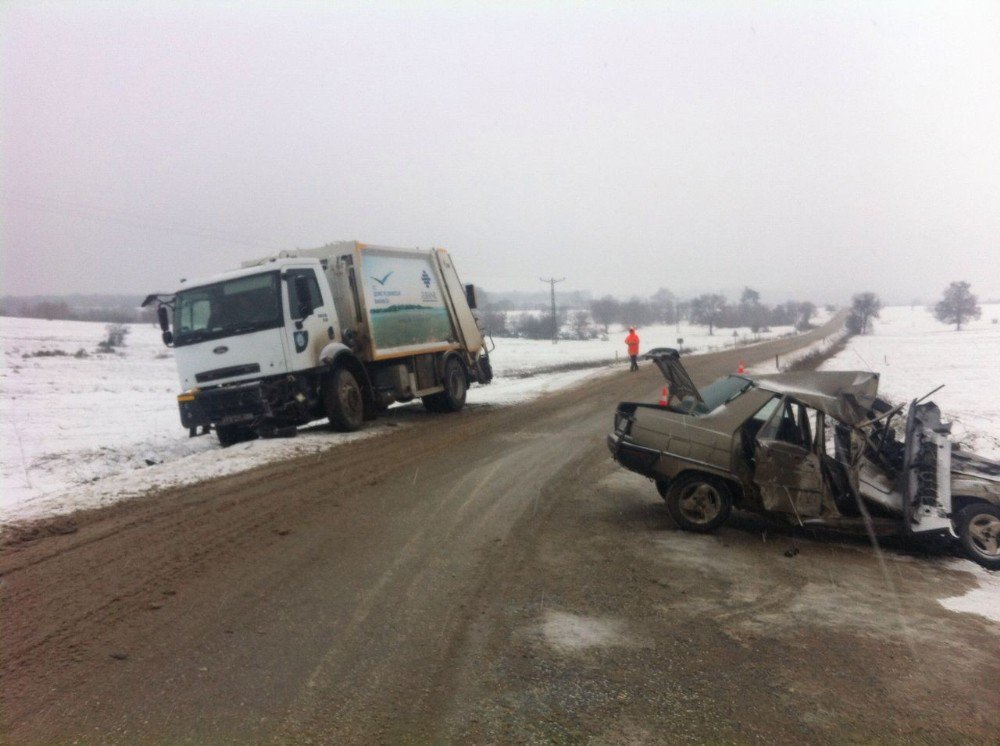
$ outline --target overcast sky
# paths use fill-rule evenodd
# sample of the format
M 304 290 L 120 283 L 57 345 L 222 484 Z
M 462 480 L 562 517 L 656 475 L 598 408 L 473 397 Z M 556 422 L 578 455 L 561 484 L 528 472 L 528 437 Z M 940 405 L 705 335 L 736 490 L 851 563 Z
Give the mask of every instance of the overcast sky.
M 171 291 L 179 278 L 210 274 L 272 251 L 348 239 L 398 246 L 443 246 L 452 251 L 463 279 L 491 290 L 543 290 L 539 276 L 566 276 L 562 288 L 645 295 L 663 286 L 682 294 L 756 287 L 768 302 L 794 297 L 837 302 L 868 288 L 895 302 L 936 298 L 951 279 L 968 279 L 981 298 L 1000 297 L 1000 2 L 770 2 L 429 4 L 14 2 L 0 4 L 2 291 L 8 294 Z

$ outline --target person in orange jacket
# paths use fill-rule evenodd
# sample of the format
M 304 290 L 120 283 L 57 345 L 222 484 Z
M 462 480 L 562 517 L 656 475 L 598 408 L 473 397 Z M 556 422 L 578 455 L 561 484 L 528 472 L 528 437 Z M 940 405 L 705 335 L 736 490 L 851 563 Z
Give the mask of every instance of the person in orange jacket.
M 630 358 L 631 362 L 630 371 L 638 371 L 637 358 L 639 352 L 640 340 L 634 327 L 630 327 L 629 334 L 625 340 Z

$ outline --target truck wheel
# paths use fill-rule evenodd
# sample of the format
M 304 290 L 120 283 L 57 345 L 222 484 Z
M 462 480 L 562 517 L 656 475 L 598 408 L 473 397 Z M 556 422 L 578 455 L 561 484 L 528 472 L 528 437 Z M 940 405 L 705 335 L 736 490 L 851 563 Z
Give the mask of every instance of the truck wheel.
M 991 570 L 1000 570 L 1000 506 L 979 502 L 968 506 L 959 512 L 956 521 L 956 529 L 965 554 L 975 562 Z
M 353 374 L 345 368 L 337 368 L 332 374 L 325 377 L 323 384 L 323 401 L 326 413 L 333 428 L 339 431 L 346 432 L 356 431 L 362 427 L 365 415 L 363 395 L 359 383 Z
M 245 426 L 235 425 L 219 425 L 215 428 L 217 437 L 221 446 L 225 448 L 238 443 L 256 439 L 258 433 L 253 428 Z
M 442 382 L 444 390 L 435 394 L 427 396 L 422 399 L 426 409 L 432 412 L 456 412 L 463 408 L 466 400 L 467 388 L 467 380 L 465 370 L 461 362 L 456 357 L 450 357 L 446 363 Z
M 724 523 L 730 514 L 732 506 L 732 498 L 730 490 L 722 481 L 710 476 L 701 474 L 688 474 L 678 478 L 670 484 L 665 498 L 668 511 L 671 517 L 679 527 L 685 530 L 699 532 L 711 532 Z

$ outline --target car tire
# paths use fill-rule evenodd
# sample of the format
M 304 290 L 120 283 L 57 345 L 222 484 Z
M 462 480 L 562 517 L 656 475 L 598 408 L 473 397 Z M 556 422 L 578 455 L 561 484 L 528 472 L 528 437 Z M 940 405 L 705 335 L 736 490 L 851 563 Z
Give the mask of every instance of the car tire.
M 978 502 L 964 508 L 959 512 L 955 522 L 958 535 L 964 552 L 969 559 L 991 570 L 1000 570 L 1000 507 L 984 502 Z
M 215 428 L 218 441 L 222 447 L 226 448 L 239 443 L 253 440 L 257 438 L 257 431 L 250 427 L 238 425 L 219 425 Z
M 665 498 L 668 511 L 675 523 L 683 530 L 705 533 L 713 531 L 723 524 L 728 518 L 732 508 L 732 495 L 730 489 L 723 481 L 709 475 L 701 474 L 686 474 L 676 479 L 670 484 Z
M 365 417 L 364 397 L 361 387 L 353 374 L 345 368 L 338 368 L 324 379 L 322 392 L 325 411 L 332 427 L 340 432 L 351 432 L 359 430 L 363 425 Z

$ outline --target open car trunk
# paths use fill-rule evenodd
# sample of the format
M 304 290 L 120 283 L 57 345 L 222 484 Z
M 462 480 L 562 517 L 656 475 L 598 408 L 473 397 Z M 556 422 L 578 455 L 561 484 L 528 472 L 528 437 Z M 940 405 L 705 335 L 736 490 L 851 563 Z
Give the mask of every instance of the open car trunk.
M 675 398 L 679 401 L 690 399 L 695 404 L 704 403 L 701 395 L 680 360 L 680 354 L 678 350 L 671 348 L 656 348 L 649 351 L 645 357 L 653 361 L 660 370 L 668 384 L 668 402 Z

